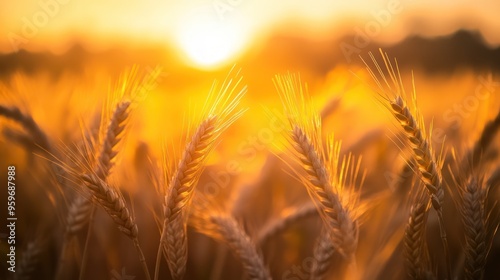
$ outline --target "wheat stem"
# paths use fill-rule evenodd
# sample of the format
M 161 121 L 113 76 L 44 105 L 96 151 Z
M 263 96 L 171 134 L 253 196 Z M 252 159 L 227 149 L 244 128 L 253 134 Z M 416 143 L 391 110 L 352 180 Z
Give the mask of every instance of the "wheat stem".
M 84 249 L 83 250 L 82 257 L 82 261 L 80 267 L 79 280 L 83 280 L 84 278 L 88 260 L 88 249 L 93 229 L 93 223 L 95 212 L 95 205 L 91 203 L 91 207 L 90 213 L 88 217 L 88 221 L 89 223 L 85 237 Z
M 150 272 L 149 271 L 145 257 L 139 242 L 138 238 L 137 237 L 133 239 L 134 246 L 139 256 L 139 260 L 145 276 L 147 280 L 151 280 Z

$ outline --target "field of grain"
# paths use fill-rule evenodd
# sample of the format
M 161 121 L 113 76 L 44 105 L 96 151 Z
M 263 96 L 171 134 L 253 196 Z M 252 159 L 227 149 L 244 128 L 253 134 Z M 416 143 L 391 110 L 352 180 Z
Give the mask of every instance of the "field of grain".
M 152 67 L 136 66 L 76 74 L 69 71 L 56 77 L 49 73 L 13 74 L 3 80 L 0 103 L 2 182 L 15 181 L 16 241 L 15 279 L 450 279 L 491 279 L 499 273 L 500 239 L 495 233 L 499 224 L 498 207 L 500 177 L 498 151 L 500 120 L 498 84 L 495 74 L 466 71 L 434 78 L 418 70 L 399 69 L 397 62 L 390 54 L 375 52 L 362 55 L 358 66 L 334 68 L 322 77 L 290 71 L 273 75 L 258 75 L 237 65 L 211 74 L 188 75 L 173 71 L 169 75 L 161 65 Z M 9 246 L 2 242 L 2 255 L 9 253 Z M 9 276 L 3 261 L 2 275 Z
M 0 241 L 0 279 L 211 280 L 450 279 L 499 279 L 500 271 L 500 189 L 500 1 L 361 0 L 343 1 L 186 0 L 180 1 L 17 0 L 0 3 Z

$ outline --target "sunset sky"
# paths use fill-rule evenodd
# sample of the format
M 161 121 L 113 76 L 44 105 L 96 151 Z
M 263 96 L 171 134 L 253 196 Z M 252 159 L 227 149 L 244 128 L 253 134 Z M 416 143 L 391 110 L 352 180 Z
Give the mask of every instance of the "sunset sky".
M 394 43 L 416 33 L 428 37 L 451 34 L 459 29 L 478 30 L 489 45 L 500 45 L 500 21 L 498 17 L 500 2 L 495 0 L 472 1 L 466 0 L 442 0 L 438 1 L 416 0 L 327 1 L 323 0 L 300 1 L 296 0 L 276 1 L 252 0 L 199 0 L 181 1 L 137 0 L 119 1 L 45 0 L 35 1 L 21 0 L 17 1 L 3 1 L 0 5 L 0 52 L 7 53 L 19 50 L 64 52 L 76 42 L 83 44 L 89 51 L 98 51 L 127 42 L 127 47 L 148 44 L 165 44 L 178 50 L 180 55 L 201 65 L 212 65 L 225 61 L 261 44 L 265 39 L 278 32 L 313 38 L 318 40 L 340 38 L 346 35 L 363 32 L 376 41 Z

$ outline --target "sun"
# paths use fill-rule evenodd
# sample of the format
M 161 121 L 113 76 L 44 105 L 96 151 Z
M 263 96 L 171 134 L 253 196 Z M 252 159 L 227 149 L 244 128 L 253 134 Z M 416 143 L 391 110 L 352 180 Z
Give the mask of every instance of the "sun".
M 177 36 L 177 41 L 181 50 L 188 61 L 195 66 L 201 68 L 216 68 L 231 62 L 242 52 L 247 42 L 246 33 L 242 25 L 234 21 L 225 21 L 211 15 L 196 13 L 185 17 L 179 25 Z

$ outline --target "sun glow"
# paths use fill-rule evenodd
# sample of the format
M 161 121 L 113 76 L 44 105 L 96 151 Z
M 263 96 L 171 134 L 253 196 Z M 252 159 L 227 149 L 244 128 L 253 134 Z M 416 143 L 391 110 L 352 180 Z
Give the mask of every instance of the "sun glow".
M 236 56 L 242 52 L 246 45 L 249 39 L 248 34 L 242 24 L 235 22 L 229 23 L 206 13 L 194 13 L 185 18 L 180 25 L 176 36 L 179 47 L 189 62 L 200 68 L 214 68 L 229 63 L 236 58 Z

